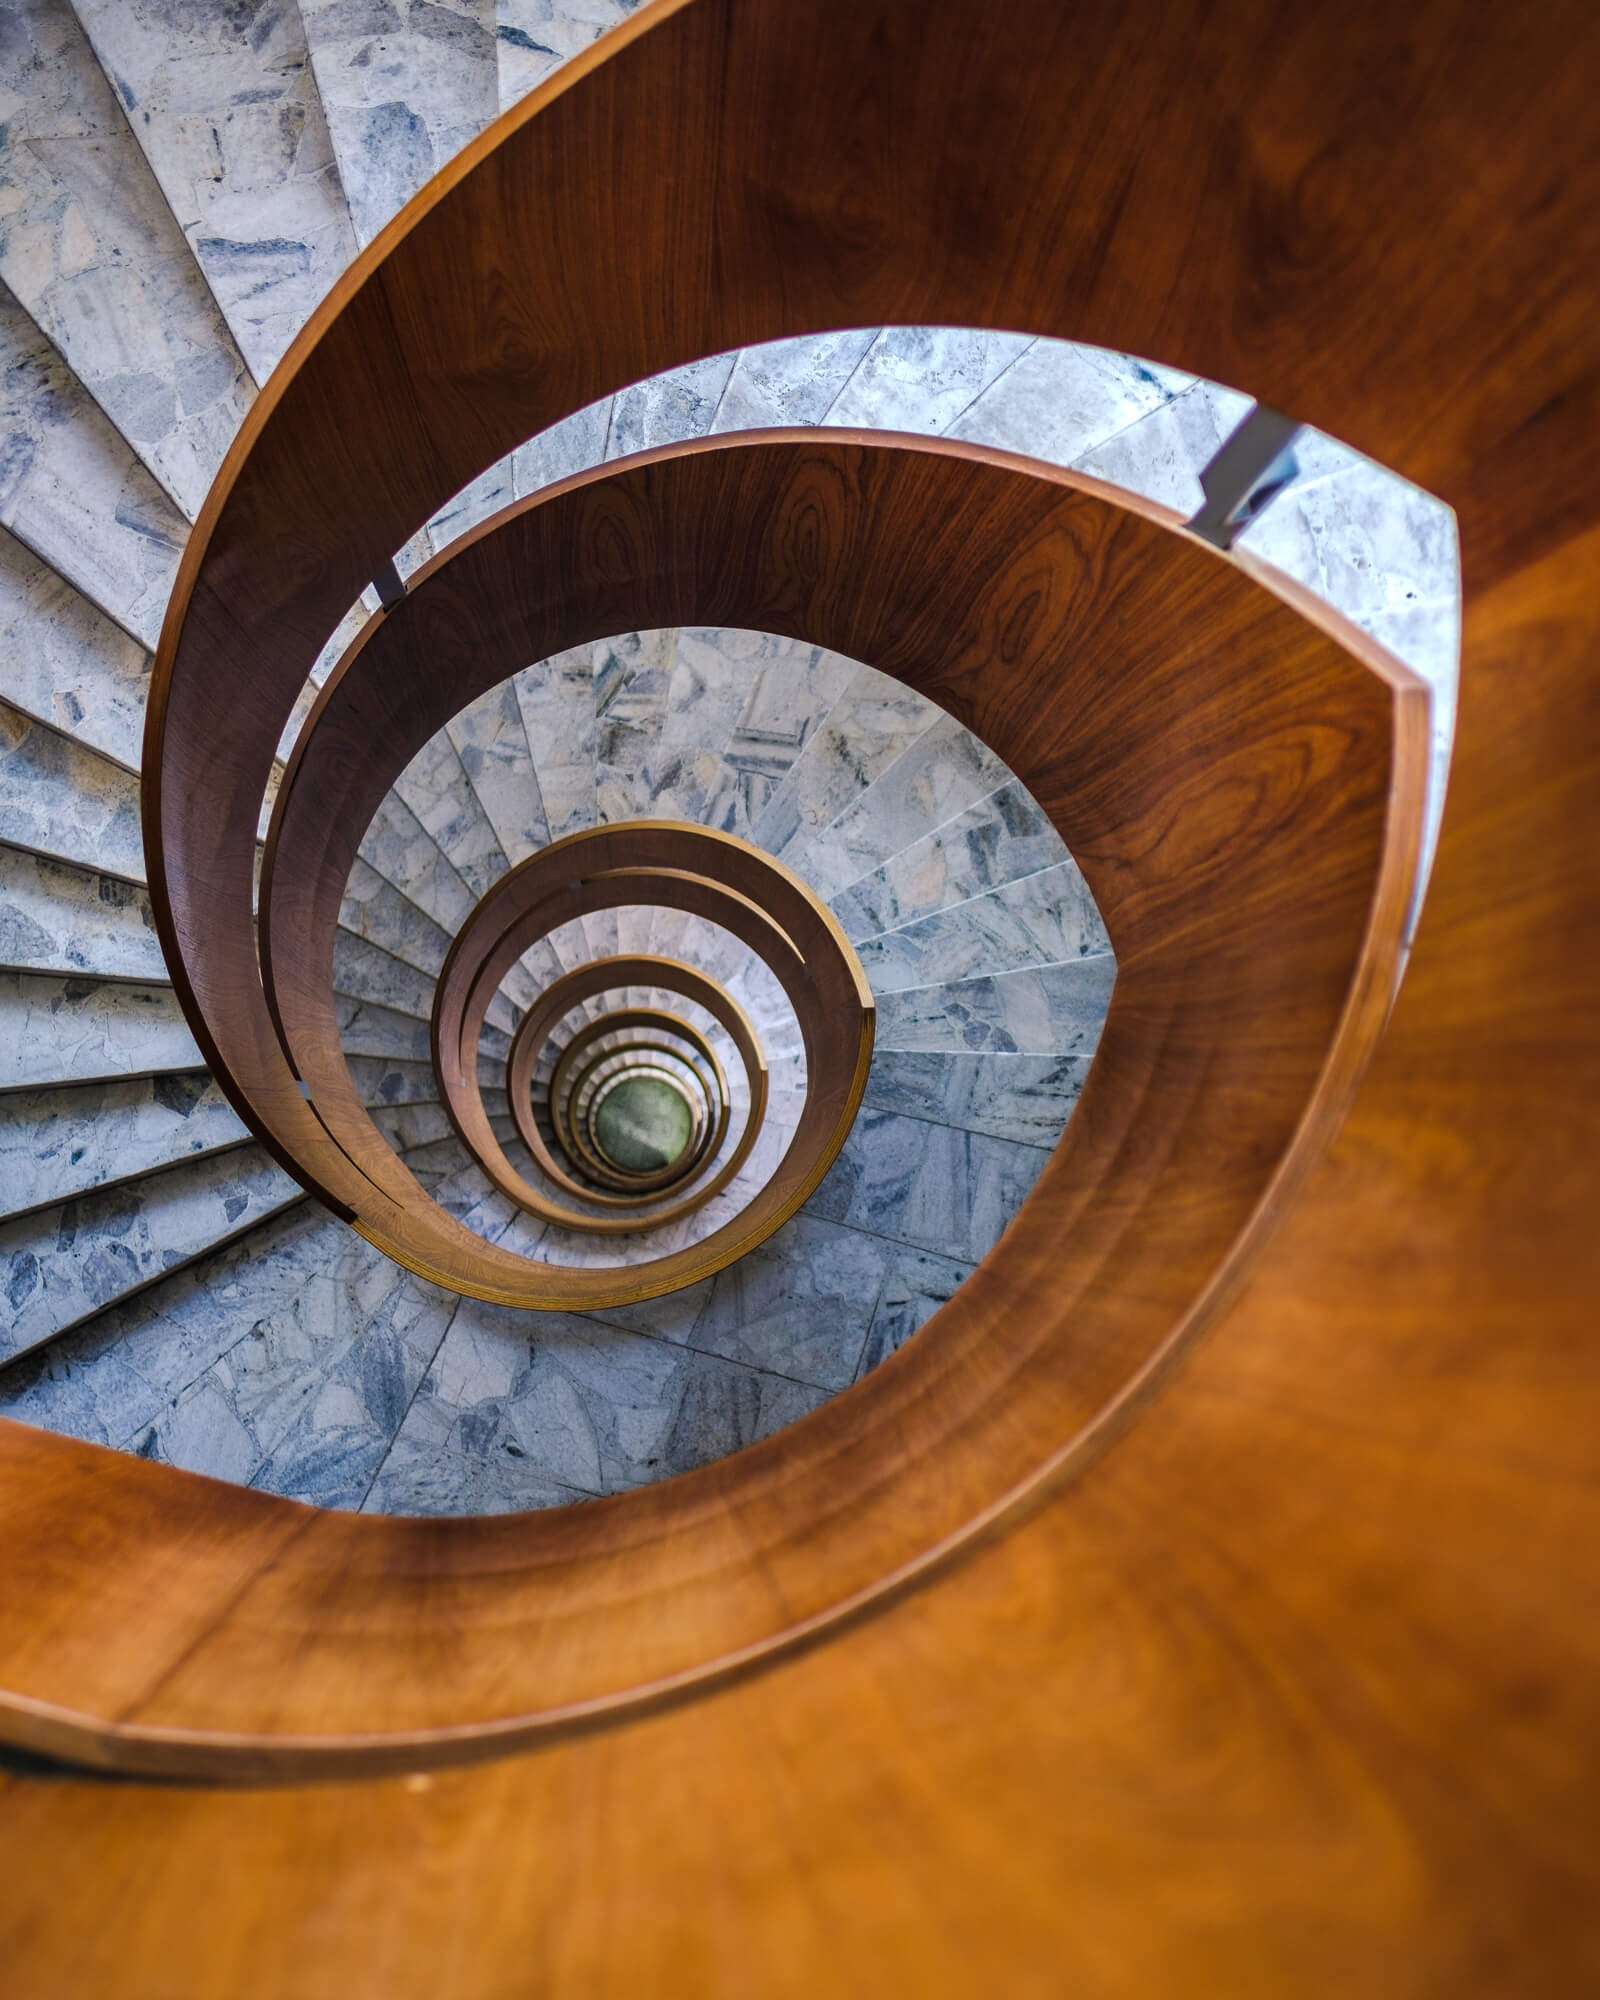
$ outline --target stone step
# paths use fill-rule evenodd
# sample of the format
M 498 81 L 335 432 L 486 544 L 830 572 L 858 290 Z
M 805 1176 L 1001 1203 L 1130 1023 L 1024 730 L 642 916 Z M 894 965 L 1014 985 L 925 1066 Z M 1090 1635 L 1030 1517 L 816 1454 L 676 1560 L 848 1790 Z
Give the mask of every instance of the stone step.
M 9 12 L 9 32 L 0 46 L 0 85 L 8 101 L 8 141 L 0 160 L 7 225 L 0 239 L 0 277 L 181 512 L 192 521 L 255 393 L 250 374 L 68 0 L 29 0 Z
M 0 972 L 0 1092 L 146 1076 L 199 1068 L 203 1062 L 170 984 L 164 981 L 143 984 L 96 980 L 77 975 Z
M 354 256 L 357 248 L 297 8 L 281 4 L 241 17 L 221 8 L 174 8 L 157 0 L 74 0 L 75 12 L 169 207 L 256 381 L 264 382 L 302 325 Z
M 0 969 L 126 979 L 144 984 L 165 982 L 166 971 L 146 890 L 98 871 L 47 859 L 0 841 Z

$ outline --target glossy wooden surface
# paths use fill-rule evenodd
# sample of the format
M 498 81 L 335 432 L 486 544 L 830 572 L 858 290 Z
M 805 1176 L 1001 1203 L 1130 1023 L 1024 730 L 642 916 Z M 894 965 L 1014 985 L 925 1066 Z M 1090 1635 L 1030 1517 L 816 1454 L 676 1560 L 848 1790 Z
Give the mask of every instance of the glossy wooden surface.
M 1600 27 L 1592 8 L 1121 0 L 1073 6 L 698 1 L 675 20 L 640 11 L 630 70 L 528 110 L 526 157 L 496 164 L 490 198 L 433 235 L 452 282 L 374 298 L 345 347 L 346 382 L 369 383 L 409 340 L 456 422 L 476 422 L 458 321 L 436 308 L 474 266 L 509 375 L 478 365 L 474 392 L 580 403 L 600 377 L 833 320 L 983 321 L 1100 340 L 1242 384 L 1429 483 L 1459 511 L 1465 582 L 1462 724 L 1435 880 L 1404 988 L 1352 1115 L 1237 1296 L 1110 1451 L 959 1566 L 736 1688 L 476 1772 L 258 1794 L 14 1776 L 2 1800 L 12 1976 L 44 1991 L 683 1994 L 1479 1995 L 1585 1993 L 1600 1983 L 1594 1912 L 1600 1635 L 1591 1554 L 1600 1538 L 1595 940 L 1600 923 L 1600 719 L 1592 700 L 1597 646 L 1600 192 L 1590 101 Z M 148 1533 L 136 1575 L 107 1587 L 122 1624 L 121 1698 L 162 1679 L 172 1638 L 140 1613 L 182 1568 L 194 1635 L 251 1577 L 229 1540 L 252 1497 L 210 1488 L 206 1535 L 186 1499 L 127 1481 L 120 1502 Z M 29 1556 L 34 1648 L 73 1638 L 69 1520 L 92 1549 L 105 1459 L 64 1445 L 16 1455 L 8 1527 Z M 415 454 L 384 470 L 367 429 L 311 422 L 390 491 Z M 305 596 L 336 542 L 312 533 L 296 556 Z M 106 1673 L 95 1626 L 79 1627 L 80 1686 Z M 962 1368 L 953 1309 L 920 1338 Z M 334 370 L 306 393 L 313 418 L 345 408 Z M 248 551 L 260 514 L 229 527 L 229 546 Z
M 861 1610 L 1019 1507 L 1096 1443 L 1166 1355 L 1216 1309 L 1337 1118 L 1386 1014 L 1417 851 L 1427 718 L 1424 692 L 1397 668 L 1385 675 L 1206 547 L 1093 491 L 972 452 L 813 435 L 698 447 L 610 469 L 511 513 L 425 581 L 329 683 L 281 792 L 270 925 L 315 942 L 371 791 L 503 657 L 525 656 L 522 619 L 614 615 L 620 628 L 717 621 L 800 633 L 913 682 L 974 728 L 1017 768 L 1077 854 L 1118 951 L 1118 979 L 1092 1075 L 1064 1138 L 996 1251 L 940 1317 L 936 1330 L 793 1429 L 687 1479 L 546 1515 L 432 1522 L 311 1515 L 289 1550 L 198 1612 L 141 1587 L 158 1540 L 145 1530 L 116 1576 L 51 1555 L 52 1637 L 0 1622 L 0 1713 L 18 1737 L 147 1767 L 201 1771 L 380 1767 L 451 1760 L 729 1674 Z M 488 957 L 465 937 L 440 976 L 442 1054 L 472 1046 L 481 1007 L 553 911 L 517 906 L 528 863 L 479 905 Z M 638 901 L 635 873 L 707 851 L 732 878 L 742 844 L 675 823 L 623 822 L 590 835 L 581 894 L 594 907 Z M 167 1468 L 86 1451 L 114 1520 L 124 1480 L 187 1520 L 204 1490 Z M 72 1673 L 64 1637 L 130 1620 L 171 1630 L 172 1658 L 155 1682 L 131 1682 L 142 1647 L 86 1648 Z M 777 879 L 733 923 L 780 925 L 808 961 L 825 925 L 807 894 Z M 316 997 L 315 958 L 272 954 L 285 1024 Z M 6 1453 L 71 1453 L 87 1448 L 0 1431 Z M 247 1495 L 275 1536 L 285 1504 Z M 430 673 L 395 671 L 409 647 Z

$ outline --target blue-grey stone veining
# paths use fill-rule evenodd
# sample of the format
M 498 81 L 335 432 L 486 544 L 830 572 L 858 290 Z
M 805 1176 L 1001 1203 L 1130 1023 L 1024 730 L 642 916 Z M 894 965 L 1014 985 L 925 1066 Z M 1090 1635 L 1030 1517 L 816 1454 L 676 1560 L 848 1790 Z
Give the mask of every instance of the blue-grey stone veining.
M 217 1086 L 203 1070 L 118 1081 L 98 1082 L 0 1094 L 0 1213 L 15 1214 L 78 1196 L 114 1182 L 129 1180 L 182 1159 L 242 1143 L 250 1135 Z
M 71 738 L 35 721 L 0 701 L 0 840 L 142 884 L 145 876 L 138 780 L 123 768 Z

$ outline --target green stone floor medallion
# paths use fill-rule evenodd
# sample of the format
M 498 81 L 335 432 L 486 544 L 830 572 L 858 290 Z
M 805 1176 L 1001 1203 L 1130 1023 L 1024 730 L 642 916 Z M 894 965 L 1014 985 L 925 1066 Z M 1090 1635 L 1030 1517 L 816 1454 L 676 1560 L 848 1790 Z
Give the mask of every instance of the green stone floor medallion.
M 679 1088 L 658 1072 L 626 1074 L 610 1085 L 599 1098 L 589 1119 L 594 1142 L 607 1162 L 621 1171 L 647 1173 L 664 1170 L 682 1157 L 694 1135 L 693 1109 Z

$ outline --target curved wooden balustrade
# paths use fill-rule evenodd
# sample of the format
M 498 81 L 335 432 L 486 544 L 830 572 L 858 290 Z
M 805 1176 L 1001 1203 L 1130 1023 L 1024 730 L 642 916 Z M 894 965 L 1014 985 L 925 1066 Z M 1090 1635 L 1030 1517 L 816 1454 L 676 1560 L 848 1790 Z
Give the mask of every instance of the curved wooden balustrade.
M 261 930 L 285 1033 L 333 1129 L 314 1044 L 327 994 L 325 926 L 370 806 L 436 724 L 514 665 L 604 628 L 714 622 L 788 631 L 868 661 L 924 689 L 995 745 L 1050 813 L 1082 864 L 1118 953 L 1118 980 L 1091 1078 L 1065 1137 L 996 1252 L 941 1316 L 935 1334 L 780 1438 L 663 1487 L 553 1515 L 442 1524 L 319 1515 L 221 1615 L 137 1714 L 111 1686 L 140 1647 L 94 1655 L 94 1677 L 69 1682 L 52 1647 L 49 1698 L 12 1653 L 8 1725 L 33 1741 L 62 1741 L 28 1696 L 118 1720 L 94 1735 L 115 1757 L 205 1769 L 447 1759 L 729 1670 L 859 1608 L 974 1534 L 1097 1438 L 1167 1350 L 1217 1306 L 1336 1119 L 1386 1013 L 1416 863 L 1427 706 L 1419 686 L 1351 632 L 1344 646 L 1209 548 L 1083 484 L 959 448 L 811 434 L 696 446 L 603 470 L 510 511 L 422 578 L 329 680 L 279 792 Z M 578 907 L 632 903 L 692 834 L 726 875 L 744 849 L 697 828 L 633 822 L 593 830 L 582 883 L 543 898 L 531 862 L 491 890 L 439 980 L 439 1073 L 464 1085 L 486 999 L 540 930 Z M 716 920 L 785 930 L 808 961 L 822 922 L 799 887 L 761 909 L 732 883 Z M 87 1568 L 64 1629 L 135 1614 Z M 182 1476 L 129 1460 L 105 1476 L 181 1509 Z M 442 1651 L 436 1676 L 386 1676 L 390 1631 Z M 179 1643 L 171 1597 L 134 1617 L 161 1654 Z M 250 1494 L 259 1534 L 277 1538 L 299 1511 Z M 161 1545 L 150 1516 L 119 1490 L 115 1504 L 142 1548 Z M 680 871 L 674 893 L 691 906 L 701 891 Z
M 1591 697 L 1600 557 L 1600 180 L 1589 100 L 1600 40 L 1593 8 L 1108 0 L 976 10 L 958 0 L 659 0 L 499 124 L 381 237 L 260 399 L 193 540 L 157 675 L 150 827 L 169 959 L 200 952 L 205 894 L 248 901 L 249 859 L 233 830 L 264 787 L 265 752 L 214 777 L 207 755 L 245 703 L 267 739 L 339 610 L 436 503 L 524 433 L 630 378 L 738 342 L 887 319 L 1011 326 L 1105 342 L 1246 386 L 1430 485 L 1458 510 L 1465 586 L 1461 729 L 1433 887 L 1403 991 L 1351 1118 L 1207 1339 L 1096 1464 L 1063 1448 L 1135 1351 L 1155 1352 L 1267 1185 L 1256 1172 L 1359 963 L 1366 1026 L 1386 1005 L 1393 894 L 1362 957 L 1367 896 L 1331 854 L 1376 854 L 1383 814 L 1317 727 L 1245 736 L 1226 675 L 1250 657 L 1312 716 L 1328 684 L 1283 645 L 1212 649 L 1198 603 L 1141 715 L 1117 680 L 1160 607 L 1116 589 L 1115 543 L 1089 533 L 1076 597 L 1042 571 L 1036 616 L 1061 618 L 1068 679 L 1044 713 L 1027 675 L 1001 672 L 1019 738 L 1104 702 L 1149 746 L 1152 707 L 1168 704 L 1170 751 L 1103 833 L 1095 877 L 1187 932 L 1199 994 L 1122 975 L 1101 1058 L 1064 1145 L 998 1253 L 933 1325 L 865 1385 L 774 1442 L 687 1480 L 546 1521 L 377 1523 L 312 1514 L 8 1426 L 1 1432 L 12 1587 L 0 1623 L 12 1734 L 92 1757 L 251 1770 L 257 1740 L 438 1726 L 441 1685 L 481 1718 L 602 1686 L 595 1610 L 612 1645 L 611 1684 L 812 1619 L 998 1505 L 994 1465 L 1080 1470 L 957 1567 L 740 1687 L 419 1792 L 409 1781 L 254 1796 L 13 1778 L 6 1855 L 11 1898 L 54 1915 L 13 1950 L 13 1976 L 47 1983 L 71 1923 L 77 1969 L 293 1990 L 308 1961 L 346 1988 L 614 1991 L 1060 1990 L 1099 1995 L 1575 1992 L 1591 1982 L 1600 1629 L 1584 1581 L 1599 1534 L 1594 943 L 1600 912 L 1600 738 Z M 254 967 L 235 955 L 195 975 L 194 1019 L 226 1073 L 277 1057 Z M 1170 1116 L 1217 1085 L 1207 1018 L 1272 969 L 1288 959 L 1224 1122 Z M 1298 1146 L 1314 1154 L 1353 1076 L 1348 1036 Z M 409 1916 L 375 1979 L 372 1913 L 403 1884 Z M 1210 926 L 1255 828 L 1258 888 Z M 1161 1242 L 1133 1187 L 1157 1185 L 1188 1237 Z M 103 1923 L 106 1872 L 120 1870 L 137 1942 Z M 1307 932 L 1327 953 L 1320 979 L 1296 970 Z M 1122 770 L 1107 730 L 1089 788 Z
M 584 1161 L 586 1175 L 592 1174 L 591 1198 L 609 1188 L 634 1199 L 693 1174 L 716 1155 L 725 1136 L 731 1112 L 726 1074 L 710 1043 L 690 1023 L 662 1008 L 620 1008 L 576 1030 L 556 1059 L 548 1084 L 548 1103 L 558 1134 L 566 1130 Z M 689 1159 L 655 1171 L 625 1171 L 602 1159 L 584 1139 L 578 1102 L 608 1060 L 633 1056 L 645 1061 L 669 1058 L 676 1081 L 689 1082 L 701 1101 L 700 1121 Z M 520 1134 L 531 1128 L 543 1141 L 533 1117 L 531 1092 L 512 1112 Z M 582 1060 L 606 1034 L 626 1031 L 636 1036 L 606 1054 L 596 1049 L 587 1063 Z M 759 1082 L 746 1066 L 749 1101 L 753 1103 Z M 507 1063 L 508 1083 L 516 1050 L 515 1041 Z M 672 1037 L 693 1051 L 688 1056 Z
M 743 1130 L 725 1162 L 704 1186 L 667 1209 L 650 1212 L 649 1227 L 660 1228 L 695 1213 L 734 1181 L 750 1155 L 765 1115 L 769 1082 L 767 1066 L 749 1018 L 719 985 L 690 968 L 646 954 L 598 960 L 566 974 L 539 997 L 520 1025 L 508 1058 L 508 1088 L 518 1129 L 543 1174 L 567 1195 L 597 1207 L 625 1211 L 609 1217 L 589 1215 L 547 1198 L 517 1173 L 490 1129 L 476 1075 L 477 1026 L 468 1037 L 441 1024 L 448 1003 L 441 980 L 435 1037 L 451 1036 L 436 1058 L 445 1103 L 463 1139 L 502 1192 L 534 1215 L 580 1233 L 629 1234 L 641 1226 L 634 1201 L 593 1191 L 567 1174 L 549 1151 L 532 1118 L 528 1084 L 533 1064 L 548 1032 L 575 1003 L 623 984 L 667 983 L 711 1012 L 735 1045 L 750 1085 L 750 1107 Z M 611 1274 L 606 1284 L 631 1284 L 633 1267 Z

